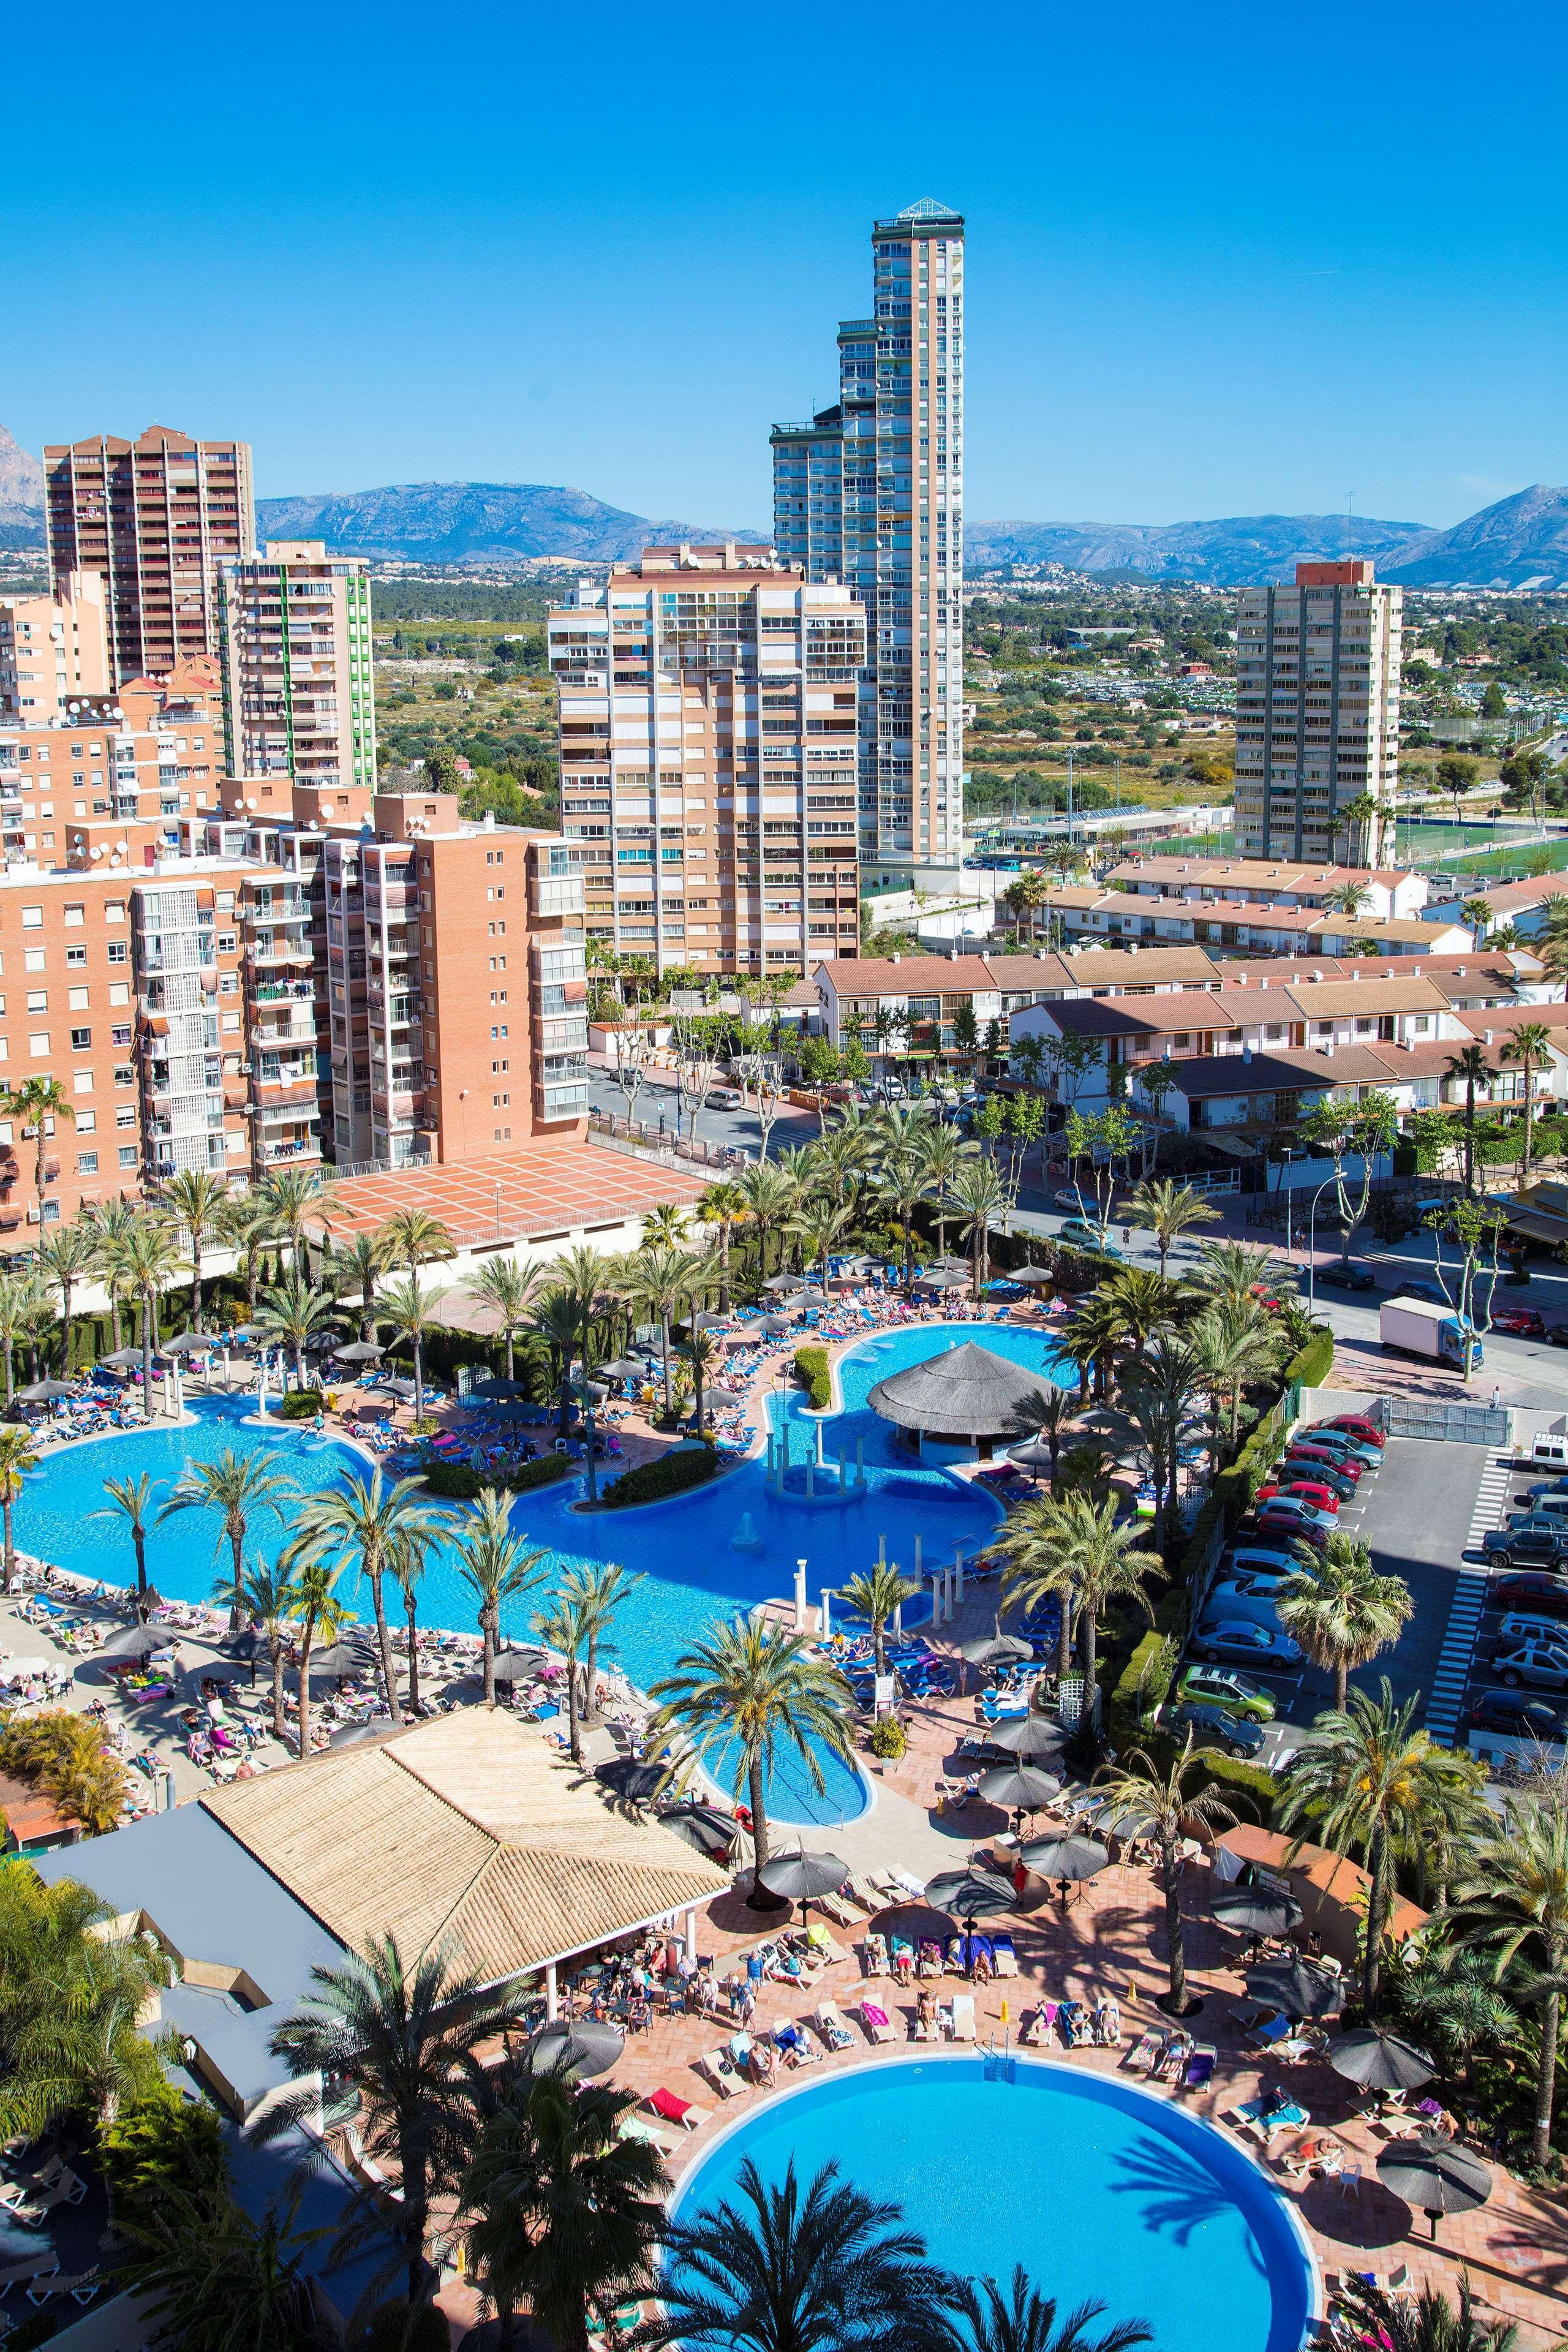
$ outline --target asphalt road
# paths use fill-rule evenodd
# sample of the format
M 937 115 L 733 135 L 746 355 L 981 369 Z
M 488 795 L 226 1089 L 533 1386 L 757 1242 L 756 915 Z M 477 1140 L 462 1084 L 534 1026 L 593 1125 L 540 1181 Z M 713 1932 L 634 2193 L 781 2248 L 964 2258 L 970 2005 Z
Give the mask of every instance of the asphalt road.
M 721 1148 L 732 1148 L 754 1154 L 760 1150 L 761 1129 L 754 1109 L 725 1109 L 711 1106 L 698 1112 L 694 1130 L 699 1139 Z M 677 1084 L 668 1073 L 650 1073 L 637 1101 L 634 1116 L 657 1130 L 661 1115 L 672 1138 L 678 1124 Z M 770 1139 L 770 1152 L 807 1142 L 819 1132 L 816 1115 L 787 1111 L 775 1122 Z M 622 1090 L 607 1072 L 590 1065 L 587 1074 L 590 1106 L 622 1118 L 626 1116 L 626 1101 Z

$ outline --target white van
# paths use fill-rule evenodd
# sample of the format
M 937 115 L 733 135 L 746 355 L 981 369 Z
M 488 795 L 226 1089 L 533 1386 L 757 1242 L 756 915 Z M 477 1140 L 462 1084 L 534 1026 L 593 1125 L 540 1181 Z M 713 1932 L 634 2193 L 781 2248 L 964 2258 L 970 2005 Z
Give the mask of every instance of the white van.
M 1530 1457 L 1531 1466 L 1542 1466 L 1568 1471 L 1568 1433 L 1544 1432 L 1532 1441 Z

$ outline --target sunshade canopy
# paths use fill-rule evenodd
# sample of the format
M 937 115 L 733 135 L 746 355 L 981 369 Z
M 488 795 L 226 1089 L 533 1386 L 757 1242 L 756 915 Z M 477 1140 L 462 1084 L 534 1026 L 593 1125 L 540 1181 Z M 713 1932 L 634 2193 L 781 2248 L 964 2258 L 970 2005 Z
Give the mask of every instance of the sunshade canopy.
M 984 1745 L 994 1749 L 1025 1759 L 1060 1754 L 1073 1735 L 1064 1725 L 1033 1711 L 1025 1717 L 984 1728 Z
M 1109 1852 L 1103 1843 L 1074 1833 L 1032 1839 L 1020 1845 L 1019 1855 L 1026 1867 L 1047 1877 L 1078 1883 L 1090 1879 L 1109 1865 Z
M 497 1653 L 494 1664 L 495 1677 L 498 1681 L 514 1683 L 533 1675 L 546 1660 L 548 1654 L 541 1648 L 510 1646 Z
M 1026 1763 L 1020 1762 L 993 1769 L 983 1775 L 978 1783 L 979 1793 L 989 1802 L 1013 1809 L 1033 1811 L 1046 1806 L 1060 1792 L 1061 1781 Z
M 849 1866 L 829 1853 L 798 1851 L 774 1855 L 757 1874 L 760 1883 L 771 1893 L 792 1901 L 807 1901 L 839 1890 L 851 1875 Z
M 528 2045 L 529 2064 L 534 2073 L 562 2073 L 568 2080 L 581 2082 L 606 2074 L 617 2062 L 625 2050 L 625 2036 L 611 2023 L 585 2018 L 573 2022 L 560 2021 L 546 2025 L 532 2036 Z
M 670 1807 L 658 1815 L 661 1823 L 702 1855 L 721 1856 L 730 1853 L 741 1832 L 735 1820 L 711 1806 L 693 1801 Z
M 1215 1916 L 1226 1925 L 1255 1936 L 1283 1936 L 1298 1924 L 1303 1916 L 1300 1904 L 1288 1892 L 1259 1885 L 1240 1887 L 1215 1897 L 1212 1906 Z
M 103 1643 L 95 1654 L 98 1659 L 115 1658 L 144 1659 L 170 1649 L 174 1637 L 167 1628 L 138 1624 L 112 1636 Z
M 963 1872 L 946 1872 L 927 1882 L 923 1898 L 930 1905 L 961 1920 L 997 1916 L 1014 1909 L 1016 1896 L 1011 1883 L 997 1873 L 975 1869 Z
M 355 1340 L 332 1349 L 333 1361 L 351 1363 L 376 1361 L 386 1352 L 378 1343 L 363 1340 Z
M 1019 1637 L 994 1633 L 991 1635 L 976 1636 L 961 1645 L 961 1654 L 967 1663 L 978 1665 L 1027 1660 L 1033 1657 L 1033 1643 Z
M 1305 2020 L 1337 2015 L 1343 2006 L 1344 1990 L 1341 1980 L 1296 1960 L 1263 1964 L 1247 1973 L 1247 1993 L 1255 2000 L 1269 2001 L 1289 2016 Z
M 1044 1392 L 1040 1375 L 970 1340 L 927 1359 L 874 1385 L 867 1400 L 878 1415 L 900 1427 L 957 1439 L 1006 1433 L 1025 1401 Z
M 1394 2193 L 1429 2215 L 1435 2240 L 1438 2216 L 1477 2210 L 1489 2200 L 1494 2179 L 1489 2167 L 1471 2151 L 1445 2139 L 1426 2136 L 1394 2140 L 1382 2150 L 1376 2162 L 1380 2179 Z
M 1339 2074 L 1365 2089 L 1411 2091 L 1431 2080 L 1436 2070 L 1426 2053 L 1396 2036 L 1373 2028 L 1363 2028 L 1343 2034 L 1331 2053 L 1331 2063 Z
M 469 1398 L 482 1400 L 496 1399 L 526 1398 L 530 1392 L 526 1382 L 496 1375 L 492 1375 L 472 1384 L 468 1393 Z
M 72 1398 L 79 1392 L 73 1384 L 47 1377 L 16 1391 L 16 1401 L 27 1403 L 54 1402 Z

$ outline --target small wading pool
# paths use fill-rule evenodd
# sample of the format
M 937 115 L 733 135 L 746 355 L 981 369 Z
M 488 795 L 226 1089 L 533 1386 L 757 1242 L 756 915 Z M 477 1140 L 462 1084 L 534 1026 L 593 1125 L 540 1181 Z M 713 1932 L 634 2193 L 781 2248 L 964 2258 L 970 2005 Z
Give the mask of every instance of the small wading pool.
M 1007 2283 L 1017 2262 L 1065 2313 L 1088 2297 L 1104 2301 L 1107 2322 L 1142 2318 L 1164 2352 L 1298 2352 L 1318 2298 L 1312 2262 L 1289 2201 L 1231 2139 L 1178 2107 L 1115 2079 L 1021 2057 L 997 2062 L 980 2056 L 879 2062 L 768 2099 L 718 2141 L 676 2193 L 674 2215 L 688 2221 L 726 2200 L 738 2205 L 737 2173 L 748 2157 L 772 2184 L 793 2158 L 802 2189 L 827 2160 L 867 2193 L 897 2200 L 937 2262 L 958 2274 Z

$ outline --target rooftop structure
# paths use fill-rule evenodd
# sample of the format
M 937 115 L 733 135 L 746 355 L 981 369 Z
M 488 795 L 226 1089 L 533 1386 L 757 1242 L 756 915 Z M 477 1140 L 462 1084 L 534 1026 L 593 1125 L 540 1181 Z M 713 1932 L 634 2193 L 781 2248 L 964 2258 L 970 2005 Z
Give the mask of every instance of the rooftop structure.
M 1021 1404 L 1042 1394 L 1041 1375 L 974 1342 L 966 1341 L 880 1381 L 869 1390 L 867 1402 L 878 1414 L 911 1436 L 918 1450 L 926 1438 L 942 1444 L 978 1448 L 982 1458 L 989 1458 L 994 1442 L 1010 1430 Z

